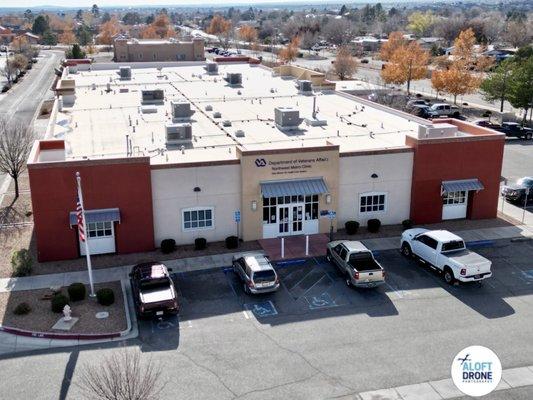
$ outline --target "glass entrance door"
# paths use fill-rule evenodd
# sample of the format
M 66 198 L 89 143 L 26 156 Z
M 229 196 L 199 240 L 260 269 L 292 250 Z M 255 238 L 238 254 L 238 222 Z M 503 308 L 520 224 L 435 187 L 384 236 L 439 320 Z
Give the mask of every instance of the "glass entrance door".
M 278 233 L 280 236 L 301 234 L 303 233 L 304 213 L 305 204 L 290 204 L 288 205 L 277 206 L 278 228 Z
M 303 215 L 304 205 L 302 204 L 294 204 L 290 206 L 292 207 L 291 214 L 292 225 L 291 230 L 291 234 L 299 234 L 303 233 Z
M 289 235 L 290 233 L 290 219 L 289 221 L 290 207 L 288 206 L 278 206 L 278 221 L 279 231 L 278 231 L 280 235 Z

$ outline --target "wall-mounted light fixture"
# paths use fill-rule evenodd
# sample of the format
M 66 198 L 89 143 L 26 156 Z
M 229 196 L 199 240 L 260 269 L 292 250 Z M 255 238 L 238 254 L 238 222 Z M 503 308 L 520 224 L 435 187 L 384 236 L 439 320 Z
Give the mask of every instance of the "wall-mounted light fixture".
M 325 198 L 326 204 L 331 204 L 331 200 L 332 200 L 331 194 L 326 194 Z
M 373 173 L 371 176 L 371 178 L 375 179 L 379 177 L 378 176 L 376 173 Z
M 192 190 L 195 192 L 200 192 L 201 190 L 201 188 L 200 187 L 196 187 Z
M 252 211 L 256 211 L 257 209 L 257 202 L 256 200 L 252 200 L 251 205 L 251 209 Z

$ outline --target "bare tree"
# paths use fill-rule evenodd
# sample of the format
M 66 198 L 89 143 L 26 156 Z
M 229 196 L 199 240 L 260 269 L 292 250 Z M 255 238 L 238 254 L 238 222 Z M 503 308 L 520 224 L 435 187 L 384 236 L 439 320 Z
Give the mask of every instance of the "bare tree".
M 12 82 L 15 77 L 16 77 L 18 69 L 13 59 L 9 59 L 7 60 L 6 61 L 5 66 L 2 68 L 1 73 L 6 79 L 8 83 L 10 86 Z
M 85 398 L 93 400 L 157 400 L 166 385 L 161 382 L 161 367 L 153 362 L 151 358 L 143 362 L 139 351 L 124 349 L 105 358 L 101 364 L 87 364 L 82 367 L 79 380 L 75 384 L 81 391 Z
M 34 142 L 35 138 L 33 130 L 26 124 L 17 120 L 9 120 L 4 117 L 0 119 L 0 172 L 7 174 L 14 180 L 15 186 L 15 199 L 19 197 L 19 184 L 18 180 L 21 174 L 24 170 L 26 166 L 26 162 Z
M 352 56 L 349 49 L 345 47 L 341 47 L 338 52 L 333 67 L 335 72 L 341 81 L 352 76 L 356 72 L 357 66 L 357 62 Z
M 346 19 L 342 18 L 336 19 L 330 19 L 323 29 L 323 34 L 328 41 L 334 44 L 339 45 L 343 45 L 347 44 L 354 38 L 356 33 L 354 25 Z

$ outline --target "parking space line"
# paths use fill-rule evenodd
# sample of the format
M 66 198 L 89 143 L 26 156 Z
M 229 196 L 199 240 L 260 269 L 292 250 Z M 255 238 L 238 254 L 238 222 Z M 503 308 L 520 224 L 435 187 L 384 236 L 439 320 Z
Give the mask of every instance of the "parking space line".
M 303 278 L 291 287 L 291 289 L 287 289 L 290 291 L 291 290 L 300 284 L 313 270 L 312 268 Z
M 248 312 L 247 310 L 243 310 L 242 312 L 245 318 L 246 319 L 250 319 L 249 314 L 248 316 Z
M 308 289 L 300 296 L 299 297 L 299 298 L 303 297 L 313 288 L 319 283 L 322 279 L 327 277 L 330 281 L 331 282 L 333 282 L 329 276 L 326 273 L 317 281 Z M 330 285 L 331 287 L 331 284 Z
M 399 298 L 403 298 L 404 296 L 392 286 L 386 281 L 385 280 L 385 285 L 389 287 L 398 297 Z

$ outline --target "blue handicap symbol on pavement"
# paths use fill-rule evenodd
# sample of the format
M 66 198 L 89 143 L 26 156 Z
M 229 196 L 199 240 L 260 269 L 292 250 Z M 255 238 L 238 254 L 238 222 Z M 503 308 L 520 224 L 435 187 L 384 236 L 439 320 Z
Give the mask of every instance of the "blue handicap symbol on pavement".
M 320 295 L 316 296 L 306 296 L 305 299 L 307 300 L 310 309 L 314 309 L 330 307 L 336 307 L 337 305 L 336 303 L 327 292 L 325 292 Z
M 264 317 L 273 316 L 277 315 L 278 313 L 274 305 L 270 300 L 265 302 L 257 303 L 245 304 L 245 308 L 253 313 L 258 318 Z

